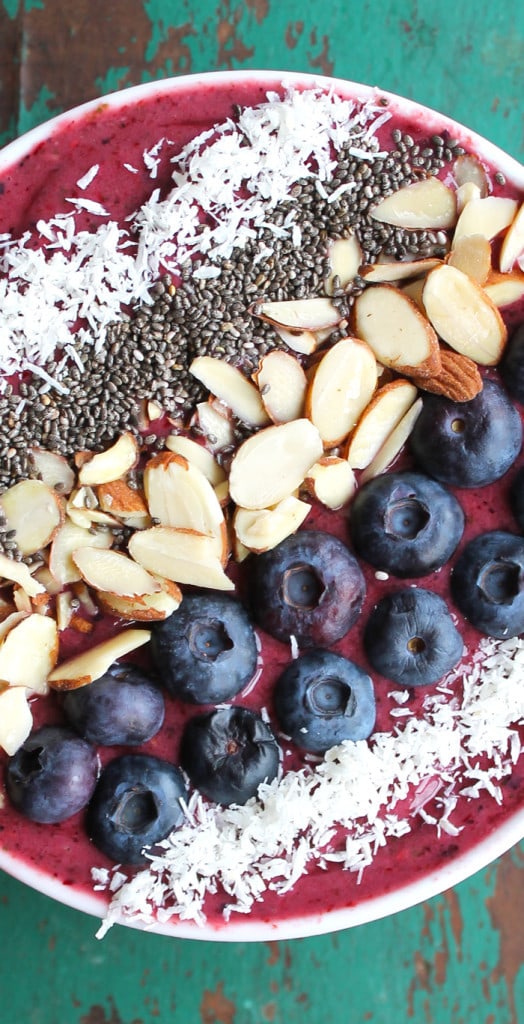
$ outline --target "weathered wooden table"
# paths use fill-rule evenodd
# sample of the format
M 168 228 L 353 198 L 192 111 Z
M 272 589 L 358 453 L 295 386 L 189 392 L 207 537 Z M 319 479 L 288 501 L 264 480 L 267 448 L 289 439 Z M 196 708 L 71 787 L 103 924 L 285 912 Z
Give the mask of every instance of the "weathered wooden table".
M 523 844 L 468 881 L 418 907 L 378 923 L 319 938 L 257 945 L 223 945 L 177 940 L 115 928 L 101 944 L 94 939 L 96 921 L 54 903 L 3 875 L 0 879 L 0 1021 L 7 1024 L 141 1024 L 155 1020 L 185 1024 L 325 1024 L 397 1024 L 403 1020 L 448 1024 L 517 1024 L 524 1016 L 524 848 Z M 64 108 L 113 89 L 173 74 L 227 68 L 269 67 L 332 74 L 402 93 L 454 116 L 522 160 L 524 156 L 524 7 L 514 0 L 502 4 L 449 0 L 359 2 L 278 0 L 109 0 L 4 0 L 0 5 L 0 142 L 4 142 Z

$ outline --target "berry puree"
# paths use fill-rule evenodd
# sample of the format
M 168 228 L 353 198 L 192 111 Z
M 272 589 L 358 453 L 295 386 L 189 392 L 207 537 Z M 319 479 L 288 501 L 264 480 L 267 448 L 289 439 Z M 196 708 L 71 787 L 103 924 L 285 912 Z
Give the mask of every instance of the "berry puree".
M 75 211 L 76 231 L 96 231 L 105 219 L 84 204 L 73 207 L 69 199 L 99 203 L 122 228 L 157 188 L 162 199 L 171 189 L 171 157 L 194 139 L 195 135 L 235 116 L 235 108 L 265 103 L 268 87 L 250 78 L 234 84 L 199 85 L 198 102 L 190 88 L 171 93 L 159 86 L 155 97 L 135 98 L 116 107 L 103 104 L 67 118 L 67 122 L 14 164 L 0 169 L 0 233 L 16 239 L 31 231 L 30 248 L 41 245 L 38 224 Z M 445 485 L 463 510 L 464 532 L 444 565 L 420 577 L 400 578 L 358 559 L 365 581 L 365 597 L 355 625 L 329 649 L 352 660 L 373 678 L 376 706 L 374 735 L 401 732 L 407 721 L 427 713 L 427 699 L 438 693 L 450 703 L 463 699 L 462 670 L 469 675 L 484 637 L 463 615 L 451 596 L 450 575 L 469 541 L 485 531 L 497 529 L 521 534 L 510 500 L 512 483 L 524 463 L 522 452 L 500 479 L 482 486 Z M 368 862 L 345 871 L 335 860 L 346 844 L 346 831 L 334 828 L 325 845 L 326 857 L 313 857 L 286 892 L 267 887 L 243 919 L 272 923 L 349 908 L 397 890 L 451 863 L 478 844 L 523 807 L 524 763 L 522 756 L 495 780 L 474 790 L 473 773 L 458 776 L 456 792 L 439 781 L 439 768 L 416 785 L 399 786 L 397 797 L 387 809 L 406 825 L 375 845 Z M 384 596 L 410 586 L 430 589 L 445 600 L 465 646 L 460 671 L 450 673 L 440 691 L 433 685 L 406 688 L 376 673 L 367 654 L 364 633 L 371 611 Z M 5 793 L 0 811 L 0 847 L 9 857 L 64 885 L 64 901 L 75 904 L 75 893 L 93 892 L 92 867 L 113 870 L 113 863 L 86 838 L 84 810 L 60 824 L 46 825 L 27 821 L 12 807 Z M 275 639 L 258 627 L 259 671 L 253 682 L 231 702 L 256 710 L 263 709 L 279 738 L 284 772 L 314 767 L 323 758 L 306 754 L 280 734 L 275 717 L 273 693 L 276 681 L 296 654 L 293 643 Z M 137 751 L 178 763 L 181 735 L 187 720 L 203 710 L 165 693 L 166 715 L 162 729 Z M 376 133 L 381 149 L 395 151 L 395 130 L 422 151 L 439 128 L 437 114 L 433 127 L 401 116 L 396 108 L 391 120 L 381 123 Z M 300 531 L 326 531 L 354 550 L 349 527 L 349 504 L 333 512 L 314 498 L 305 497 L 312 505 Z M 70 628 L 60 635 L 60 661 L 118 631 L 123 623 L 116 618 L 100 612 L 91 618 L 88 634 Z M 204 897 L 203 912 L 208 925 L 220 932 L 230 917 L 223 910 L 235 900 L 218 885 Z M 59 692 L 31 700 L 34 725 L 64 721 Z M 179 405 L 155 425 L 138 425 L 146 451 L 155 451 L 155 437 L 167 434 L 187 410 Z M 231 562 L 226 571 L 236 582 L 236 593 L 247 607 L 251 603 L 250 583 L 254 554 L 238 565 Z M 484 161 L 493 195 L 522 200 L 520 190 Z M 524 320 L 523 299 L 500 310 L 510 333 Z M 394 472 L 419 469 L 408 440 L 393 465 Z M 98 753 L 102 766 L 129 748 L 101 746 Z M 151 661 L 146 647 L 125 658 L 146 668 Z M 485 745 L 473 764 L 480 778 L 490 759 Z M 104 445 L 103 416 L 93 403 L 90 412 Z M 78 188 L 78 183 L 95 164 L 99 168 L 87 188 Z M 497 367 L 481 368 L 482 378 L 499 381 Z M 440 177 L 446 181 L 454 154 L 447 161 L 444 154 Z M 389 109 L 376 93 L 376 117 Z M 52 430 L 38 439 L 43 448 L 55 436 Z M 62 452 L 71 458 L 81 445 L 75 436 L 72 450 Z M 112 897 L 100 892 L 100 912 Z M 27 373 L 13 377 L 15 393 Z M 177 287 L 185 275 L 169 271 Z M 524 726 L 514 723 L 515 733 L 524 740 Z M 279 299 L 291 298 L 281 281 Z M 23 464 L 13 475 L 15 479 L 25 476 Z M 283 95 L 277 78 L 269 86 Z M 443 148 L 450 147 L 449 133 L 444 133 Z M 515 400 L 514 407 L 522 419 L 523 407 Z M 378 254 L 367 251 L 367 262 L 373 262 Z M 506 764 L 510 755 L 507 749 L 499 757 Z M 143 161 L 146 152 L 153 153 L 153 161 Z M 189 396 L 189 409 L 200 394 Z M 118 433 L 110 426 L 107 441 Z M 441 239 L 427 243 L 438 249 Z

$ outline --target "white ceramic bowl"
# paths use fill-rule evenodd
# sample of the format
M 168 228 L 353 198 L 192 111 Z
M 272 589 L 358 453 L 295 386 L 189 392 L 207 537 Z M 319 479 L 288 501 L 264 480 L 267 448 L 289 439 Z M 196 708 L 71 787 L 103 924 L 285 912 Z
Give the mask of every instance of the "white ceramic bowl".
M 524 837 L 524 807 L 510 815 L 489 834 L 466 852 L 455 857 L 417 881 L 400 886 L 388 894 L 369 898 L 349 908 L 330 910 L 321 913 L 262 922 L 238 915 L 226 925 L 201 927 L 176 920 L 155 926 L 153 930 L 175 937 L 224 941 L 280 939 L 314 935 L 363 924 L 398 912 L 421 902 L 463 881 L 504 853 Z M 508 180 L 524 191 L 524 168 L 493 144 L 468 129 L 437 112 L 382 90 L 346 81 L 285 72 L 247 71 L 196 75 L 142 85 L 103 97 L 103 103 L 114 110 L 168 93 L 175 97 L 191 88 L 196 98 L 202 85 L 222 91 L 233 99 L 240 85 L 254 82 L 263 84 L 266 89 L 274 89 L 283 83 L 304 88 L 316 86 L 329 87 L 344 98 L 374 99 L 385 96 L 390 111 L 422 122 L 429 134 L 446 129 L 464 145 L 501 170 Z M 0 867 L 17 879 L 56 900 L 101 918 L 106 908 L 106 898 L 99 893 L 79 891 L 53 874 L 52 865 L 44 863 L 37 866 L 9 850 L 9 838 L 4 836 L 5 848 L 0 849 Z M 11 143 L 0 154 L 0 174 L 22 160 L 40 144 L 74 121 L 86 119 L 98 109 L 101 100 L 97 99 L 51 120 Z

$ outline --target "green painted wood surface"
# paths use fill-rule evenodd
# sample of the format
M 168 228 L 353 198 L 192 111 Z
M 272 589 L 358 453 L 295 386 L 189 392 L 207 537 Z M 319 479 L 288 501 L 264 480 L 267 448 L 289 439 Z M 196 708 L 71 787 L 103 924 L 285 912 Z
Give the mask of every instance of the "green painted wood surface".
M 404 1021 L 426 1024 L 515 1024 L 524 1018 L 524 850 L 523 843 L 482 872 L 442 896 L 382 922 L 318 938 L 268 944 L 222 945 L 175 940 L 115 927 L 101 944 L 93 938 L 97 922 L 31 891 L 6 876 L 0 876 L 0 1021 L 4 1024 L 144 1024 L 155 1021 L 183 1024 L 365 1024 L 399 1024 Z M 224 68 L 266 67 L 334 74 L 399 92 L 448 113 L 496 142 L 519 159 L 524 159 L 524 7 L 516 2 L 437 0 L 403 3 L 396 0 L 333 0 L 328 4 L 319 0 L 150 0 L 4 0 L 0 5 L 0 142 L 4 142 L 68 106 L 116 88 L 172 74 Z

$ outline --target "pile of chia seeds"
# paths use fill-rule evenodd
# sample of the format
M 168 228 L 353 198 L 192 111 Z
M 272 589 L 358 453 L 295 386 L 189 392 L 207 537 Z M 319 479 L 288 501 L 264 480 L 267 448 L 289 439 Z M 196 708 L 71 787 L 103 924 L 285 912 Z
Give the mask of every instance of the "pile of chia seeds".
M 223 261 L 219 278 L 196 280 L 192 272 L 204 262 L 198 260 L 183 269 L 181 282 L 176 288 L 166 277 L 153 287 L 152 302 L 108 328 L 105 352 L 97 356 L 88 344 L 76 348 L 84 369 L 72 363 L 60 380 L 69 393 L 59 394 L 32 374 L 15 388 L 8 387 L 0 399 L 0 492 L 32 473 L 29 449 L 34 445 L 72 457 L 77 450 L 100 451 L 113 442 L 123 430 L 131 430 L 144 441 L 139 410 L 145 399 L 155 402 L 174 420 L 185 422 L 195 403 L 207 396 L 188 369 L 196 354 L 222 357 L 249 373 L 255 370 L 262 355 L 281 344 L 275 330 L 248 311 L 256 301 L 306 298 L 325 294 L 325 282 L 329 273 L 328 242 L 355 233 L 362 247 L 364 262 L 373 263 L 381 255 L 398 260 L 444 254 L 447 238 L 441 232 L 404 230 L 374 221 L 368 213 L 380 198 L 423 176 L 436 175 L 464 151 L 455 142 L 436 135 L 421 144 L 396 129 L 391 134 L 393 150 L 386 156 L 362 160 L 350 155 L 349 146 L 338 154 L 335 171 L 322 196 L 312 178 L 293 186 L 289 201 L 271 213 L 271 222 L 281 226 L 292 207 L 295 212 L 294 222 L 301 230 L 301 244 L 297 249 L 290 239 L 277 238 L 268 228 L 260 231 L 255 239 L 228 261 Z M 355 296 L 364 284 L 358 277 L 347 291 L 335 287 L 333 299 L 344 319 L 330 341 L 344 335 Z M 0 519 L 0 549 L 16 557 L 16 543 Z M 330 195 L 346 182 L 354 182 L 354 188 L 329 201 Z M 145 441 L 152 450 L 162 445 L 162 439 L 146 433 Z M 263 259 L 257 258 L 267 246 L 273 253 Z M 375 139 L 370 141 L 370 154 L 379 147 Z M 51 364 L 45 368 L 51 376 L 57 365 Z

